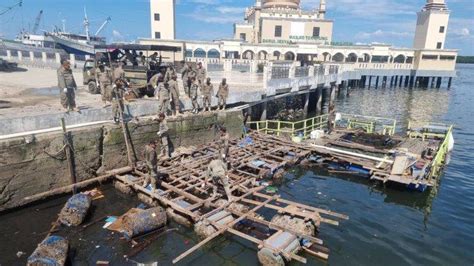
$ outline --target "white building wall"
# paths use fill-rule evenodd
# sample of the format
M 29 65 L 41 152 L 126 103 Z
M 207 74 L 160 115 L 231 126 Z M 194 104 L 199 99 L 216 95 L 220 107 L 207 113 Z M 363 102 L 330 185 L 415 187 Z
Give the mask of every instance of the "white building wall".
M 175 0 L 150 0 L 150 9 L 151 31 L 151 38 L 155 39 L 174 40 L 176 36 L 175 35 Z M 156 33 L 160 33 L 160 38 L 157 38 Z M 159 21 L 157 16 L 154 15 L 158 13 Z

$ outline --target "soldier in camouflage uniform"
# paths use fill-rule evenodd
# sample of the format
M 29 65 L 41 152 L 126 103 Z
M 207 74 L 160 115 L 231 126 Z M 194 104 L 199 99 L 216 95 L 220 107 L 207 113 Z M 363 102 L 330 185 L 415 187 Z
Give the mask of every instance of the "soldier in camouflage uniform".
M 180 113 L 181 111 L 179 96 L 179 89 L 176 75 L 174 75 L 170 81 L 168 83 L 171 96 L 171 109 L 173 116 Z
M 99 67 L 98 71 L 96 71 L 96 79 L 98 82 L 99 86 L 101 90 L 101 97 L 104 107 L 107 105 L 107 102 L 112 102 L 111 95 L 113 80 L 113 74 L 110 68 L 104 65 L 106 64 L 101 64 Z
M 229 87 L 227 83 L 225 78 L 224 77 L 219 87 L 216 97 L 218 97 L 218 107 L 219 111 L 222 107 L 222 110 L 225 110 L 226 106 L 227 99 L 229 94 Z
M 161 82 L 163 83 L 159 83 L 158 87 L 159 103 L 159 113 L 167 114 L 170 104 L 170 94 L 169 83 L 167 82 Z
M 57 70 L 58 82 L 58 86 L 60 90 L 60 98 L 61 104 L 68 112 L 73 110 L 80 111 L 76 108 L 75 97 L 75 91 L 77 90 L 77 86 L 73 75 L 70 62 L 64 59 L 61 62 L 61 67 Z
M 192 82 L 190 90 L 190 96 L 192 103 L 193 108 L 192 113 L 198 113 L 199 111 L 198 94 L 199 89 L 200 91 L 200 85 L 198 80 L 194 77 L 191 80 Z
M 160 113 L 158 116 L 159 126 L 159 130 L 157 133 L 161 140 L 161 144 L 160 153 L 161 156 L 170 157 L 169 141 L 168 140 L 169 137 L 168 132 L 169 129 L 167 125 L 166 117 L 164 113 Z
M 203 84 L 201 88 L 201 92 L 203 97 L 203 105 L 204 111 L 211 111 L 212 103 L 212 96 L 214 92 L 212 83 L 210 78 L 207 78 L 205 83 Z
M 158 173 L 157 168 L 158 160 L 156 150 L 156 141 L 151 141 L 150 143 L 145 146 L 145 149 L 143 155 L 145 159 L 146 165 L 148 170 L 148 174 L 145 179 L 143 185 L 143 187 L 147 187 L 150 183 L 152 188 L 152 193 L 157 188 L 156 184 L 158 179 Z
M 113 87 L 111 92 L 112 104 L 112 111 L 114 115 L 114 119 L 113 117 L 115 123 L 119 123 L 120 119 L 123 118 L 124 102 L 124 96 L 127 92 L 126 88 L 125 87 L 125 82 L 121 79 L 117 79 Z
M 206 70 L 203 66 L 201 62 L 199 62 L 197 66 L 196 73 L 196 78 L 199 80 L 200 84 L 204 84 L 207 74 Z

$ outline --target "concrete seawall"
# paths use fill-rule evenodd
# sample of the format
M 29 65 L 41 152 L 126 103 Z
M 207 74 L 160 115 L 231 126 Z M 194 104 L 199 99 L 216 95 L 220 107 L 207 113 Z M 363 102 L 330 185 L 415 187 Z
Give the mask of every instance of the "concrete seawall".
M 70 181 L 66 158 L 63 148 L 63 134 L 58 131 L 44 134 L 10 139 L 0 141 L 0 211 L 21 206 L 24 198 L 30 196 L 64 186 L 69 185 Z M 74 159 L 77 182 L 83 181 L 94 177 L 105 171 L 127 166 L 127 153 L 124 138 L 121 127 L 113 124 L 104 124 L 70 131 L 74 153 Z M 216 124 L 225 125 L 232 137 L 239 137 L 242 131 L 243 118 L 240 111 L 235 112 L 211 113 L 167 119 L 170 130 L 170 139 L 173 147 L 197 145 L 212 141 L 215 137 L 214 131 L 210 128 Z M 157 139 L 158 123 L 149 119 L 129 123 L 128 125 L 132 140 L 137 156 L 141 160 L 143 147 L 151 140 Z

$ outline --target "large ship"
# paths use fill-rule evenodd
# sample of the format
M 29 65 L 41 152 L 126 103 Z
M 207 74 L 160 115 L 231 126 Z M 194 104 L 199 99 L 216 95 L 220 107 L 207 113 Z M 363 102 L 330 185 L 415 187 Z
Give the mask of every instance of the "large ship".
M 79 55 L 94 55 L 94 45 L 106 45 L 106 38 L 98 36 L 100 33 L 111 20 L 109 16 L 98 29 L 95 34 L 91 36 L 89 29 L 89 22 L 86 11 L 84 9 L 84 22 L 83 22 L 85 34 L 78 34 L 67 32 L 64 25 L 61 29 L 57 27 L 54 31 L 45 32 L 42 34 L 36 34 L 43 11 L 41 11 L 36 19 L 35 26 L 31 32 L 23 31 L 17 36 L 15 40 L 1 40 L 1 48 L 17 50 L 40 52 L 58 52 Z

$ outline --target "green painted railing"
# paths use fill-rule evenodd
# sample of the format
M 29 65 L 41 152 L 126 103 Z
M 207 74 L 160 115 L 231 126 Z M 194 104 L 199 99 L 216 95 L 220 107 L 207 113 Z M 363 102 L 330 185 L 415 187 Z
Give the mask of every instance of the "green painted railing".
M 453 138 L 452 139 L 452 134 L 453 126 L 449 126 L 448 130 L 444 137 L 444 139 L 439 148 L 431 164 L 431 169 L 429 177 L 431 179 L 434 177 L 438 177 L 444 166 L 445 165 L 446 157 L 449 151 L 449 148 L 450 142 Z
M 262 133 L 269 134 L 274 134 L 278 136 L 283 134 L 287 134 L 293 137 L 300 135 L 305 139 L 309 138 L 311 132 L 315 130 L 321 130 L 327 128 L 328 120 L 328 115 L 323 115 L 299 121 L 294 122 L 284 121 L 270 120 L 251 122 L 246 123 L 250 128 Z
M 393 119 L 380 117 L 349 114 L 339 113 L 340 116 L 338 120 L 338 124 L 342 124 L 349 129 L 360 128 L 364 130 L 365 132 L 370 134 L 375 133 L 392 136 L 396 133 L 397 120 Z

